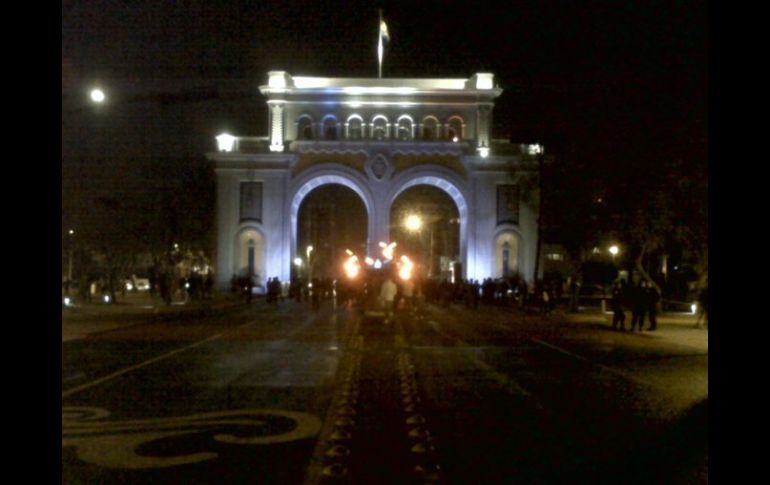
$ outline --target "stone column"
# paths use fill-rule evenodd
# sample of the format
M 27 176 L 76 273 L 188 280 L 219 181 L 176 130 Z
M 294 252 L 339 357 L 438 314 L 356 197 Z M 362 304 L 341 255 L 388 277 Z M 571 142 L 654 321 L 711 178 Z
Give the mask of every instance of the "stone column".
M 270 125 L 271 135 L 270 151 L 275 152 L 282 152 L 284 148 L 283 143 L 284 138 L 283 107 L 281 103 L 267 102 L 270 106 Z

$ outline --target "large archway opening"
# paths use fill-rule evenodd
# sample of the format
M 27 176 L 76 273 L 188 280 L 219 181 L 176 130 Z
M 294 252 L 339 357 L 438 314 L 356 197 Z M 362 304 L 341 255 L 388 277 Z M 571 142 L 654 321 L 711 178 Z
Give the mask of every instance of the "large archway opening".
M 430 185 L 416 185 L 401 192 L 392 203 L 390 213 L 390 239 L 398 243 L 398 253 L 407 255 L 416 262 L 417 272 L 422 278 L 443 279 L 453 281 L 462 277 L 460 235 L 460 216 L 458 208 L 450 195 L 440 188 Z
M 307 279 L 314 278 L 339 278 L 342 273 L 342 264 L 346 256 L 346 250 L 350 250 L 359 255 L 366 254 L 366 249 L 368 222 L 367 209 L 361 197 L 348 187 L 334 183 L 314 187 L 303 199 L 299 207 L 297 221 L 297 237 L 296 256 L 292 266 L 292 275 Z

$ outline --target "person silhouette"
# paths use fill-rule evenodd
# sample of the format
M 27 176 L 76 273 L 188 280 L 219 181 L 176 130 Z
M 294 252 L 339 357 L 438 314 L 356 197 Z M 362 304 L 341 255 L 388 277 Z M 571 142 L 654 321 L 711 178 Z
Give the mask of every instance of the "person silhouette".
M 625 313 L 623 305 L 624 293 L 622 285 L 618 280 L 613 286 L 611 300 L 611 307 L 613 312 L 612 329 L 614 330 L 618 329 L 622 331 L 625 331 L 624 321 L 625 323 Z
M 381 286 L 380 294 L 386 314 L 386 322 L 390 321 L 393 315 L 395 297 L 398 290 L 397 286 L 390 275 L 387 275 Z
M 653 331 L 657 329 L 657 308 L 661 298 L 659 293 L 653 284 L 649 284 L 647 288 L 646 294 L 647 300 L 647 311 L 650 324 L 649 323 L 648 331 Z
M 630 331 L 634 331 L 637 326 L 639 331 L 642 331 L 644 322 L 645 313 L 648 307 L 646 290 L 647 286 L 646 280 L 641 280 L 638 285 L 632 287 L 630 300 L 632 311 L 632 318 Z

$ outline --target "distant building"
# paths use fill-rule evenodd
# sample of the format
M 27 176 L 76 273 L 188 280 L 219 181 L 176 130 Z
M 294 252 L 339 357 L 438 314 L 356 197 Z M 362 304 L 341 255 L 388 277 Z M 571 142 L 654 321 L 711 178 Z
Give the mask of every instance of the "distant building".
M 493 73 L 479 73 L 467 79 L 329 78 L 296 76 L 274 70 L 260 90 L 267 99 L 269 114 L 269 134 L 265 137 L 239 137 L 224 134 L 217 137 L 218 151 L 206 155 L 214 162 L 217 179 L 217 243 L 216 266 L 219 287 L 225 287 L 233 274 L 257 274 L 262 285 L 268 277 L 289 278 L 292 261 L 305 256 L 305 249 L 297 247 L 299 207 L 311 190 L 326 184 L 340 184 L 358 194 L 368 213 L 366 249 L 369 255 L 379 254 L 378 242 L 389 241 L 390 207 L 403 191 L 419 185 L 433 186 L 445 192 L 455 203 L 459 216 L 459 261 L 455 263 L 459 277 L 478 279 L 509 276 L 519 273 L 533 280 L 537 242 L 537 164 L 543 148 L 537 145 L 514 145 L 491 138 L 493 102 L 503 91 L 494 85 Z

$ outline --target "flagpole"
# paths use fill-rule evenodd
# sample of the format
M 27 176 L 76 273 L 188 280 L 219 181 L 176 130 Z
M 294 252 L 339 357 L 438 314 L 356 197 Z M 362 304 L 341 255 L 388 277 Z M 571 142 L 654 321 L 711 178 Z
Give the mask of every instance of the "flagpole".
M 382 61 L 383 53 L 382 32 L 382 27 L 381 29 L 382 21 L 382 9 L 379 9 L 378 38 L 378 78 L 382 78 Z

